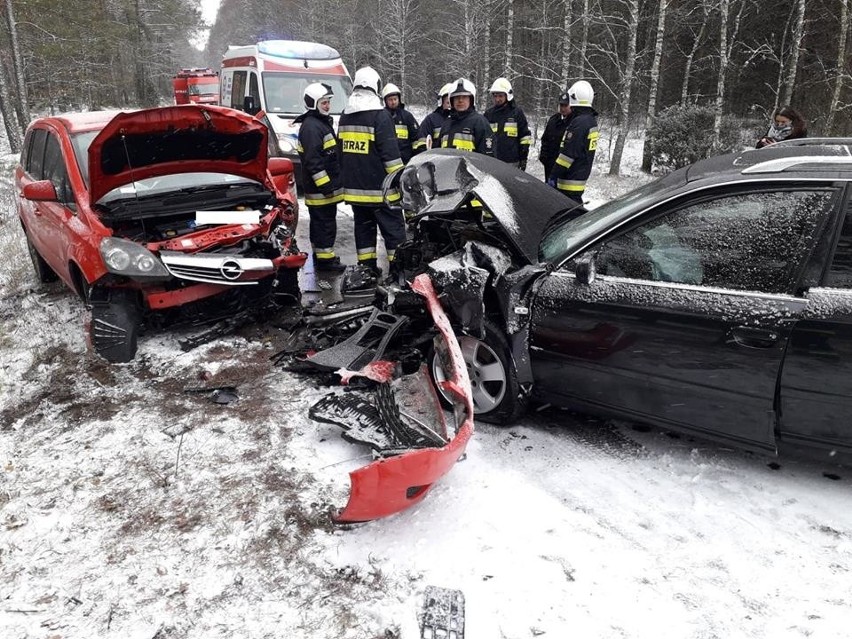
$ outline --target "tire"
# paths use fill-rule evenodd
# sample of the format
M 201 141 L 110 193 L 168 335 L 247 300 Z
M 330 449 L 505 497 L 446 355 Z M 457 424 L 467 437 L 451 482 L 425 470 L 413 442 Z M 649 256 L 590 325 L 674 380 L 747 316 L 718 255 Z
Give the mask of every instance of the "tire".
M 32 243 L 28 235 L 25 232 L 28 251 L 32 262 L 35 274 L 39 284 L 50 283 L 56 281 L 58 277 L 51 267 L 46 262 Z
M 140 313 L 135 294 L 117 290 L 108 292 L 106 301 L 92 301 L 92 317 L 90 325 L 90 339 L 96 353 L 108 361 L 114 363 L 130 362 L 135 356 L 137 349 L 137 342 L 140 329 Z
M 527 402 L 520 389 L 507 338 L 492 322 L 486 320 L 484 324 L 485 332 L 485 340 L 462 334 L 458 338 L 471 382 L 475 418 L 480 421 L 501 425 L 511 424 L 524 412 Z M 429 370 L 434 383 L 446 378 L 442 368 L 433 350 L 429 357 Z M 437 382 L 435 386 L 442 401 L 449 405 L 448 394 L 447 396 Z

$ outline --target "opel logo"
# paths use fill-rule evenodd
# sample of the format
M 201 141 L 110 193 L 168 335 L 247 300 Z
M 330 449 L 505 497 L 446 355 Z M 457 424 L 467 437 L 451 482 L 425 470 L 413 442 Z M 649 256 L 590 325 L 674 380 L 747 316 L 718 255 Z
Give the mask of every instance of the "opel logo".
M 231 280 L 231 281 L 239 279 L 243 272 L 243 269 L 237 261 L 229 259 L 223 262 L 220 267 L 220 271 L 224 279 Z

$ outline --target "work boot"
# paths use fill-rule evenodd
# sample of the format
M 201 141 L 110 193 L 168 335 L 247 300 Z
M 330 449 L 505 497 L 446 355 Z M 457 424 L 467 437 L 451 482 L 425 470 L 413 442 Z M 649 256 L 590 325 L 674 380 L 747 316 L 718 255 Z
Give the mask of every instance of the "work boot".
M 314 255 L 314 267 L 316 271 L 334 271 L 341 272 L 346 269 L 346 265 L 342 264 L 339 257 L 325 258 L 318 258 Z

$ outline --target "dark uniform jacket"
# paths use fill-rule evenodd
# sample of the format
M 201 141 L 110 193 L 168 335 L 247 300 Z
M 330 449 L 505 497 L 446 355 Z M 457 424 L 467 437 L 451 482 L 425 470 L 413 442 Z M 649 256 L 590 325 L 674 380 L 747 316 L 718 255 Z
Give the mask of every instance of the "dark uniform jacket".
M 310 110 L 296 118 L 293 123 L 300 124 L 297 150 L 301 159 L 305 202 L 309 206 L 323 206 L 343 202 L 343 188 L 340 171 L 339 148 L 334 130 L 331 116 L 322 115 L 316 110 Z
M 585 184 L 590 174 L 594 159 L 599 134 L 598 130 L 597 113 L 590 107 L 580 107 L 574 106 L 572 110 L 573 115 L 563 136 L 561 147 L 551 174 L 551 179 L 555 179 L 557 189 L 568 195 L 574 195 L 576 199 L 581 196 L 585 189 Z
M 438 107 L 426 117 L 420 125 L 416 141 L 413 146 L 413 150 L 415 154 L 427 150 L 427 148 L 440 148 L 440 142 L 441 128 L 449 117 L 451 111 Z M 427 143 L 428 138 L 431 138 L 431 147 Z
M 561 142 L 573 114 L 563 118 L 560 113 L 556 113 L 549 118 L 547 122 L 543 133 L 541 137 L 540 147 L 539 160 L 549 171 L 552 168 L 559 154 Z
M 401 102 L 398 108 L 392 110 L 386 107 L 386 111 L 389 113 L 394 124 L 398 145 L 403 163 L 407 163 L 413 155 L 413 145 L 418 137 L 418 123 L 412 114 L 405 107 Z
M 493 155 L 493 136 L 490 125 L 485 118 L 471 107 L 466 112 L 460 112 L 453 110 L 441 130 L 441 148 L 453 148 L 466 151 L 473 151 L 487 155 Z
M 532 139 L 525 114 L 512 100 L 500 106 L 493 106 L 485 111 L 484 116 L 490 124 L 494 137 L 494 157 L 508 163 L 519 165 L 521 168 L 525 168 Z
M 370 92 L 360 92 L 355 89 L 339 122 L 338 131 L 341 148 L 341 164 L 345 201 L 350 204 L 370 206 L 384 206 L 382 187 L 385 176 L 403 167 L 393 122 L 378 97 Z M 390 195 L 390 200 L 399 200 L 399 192 Z

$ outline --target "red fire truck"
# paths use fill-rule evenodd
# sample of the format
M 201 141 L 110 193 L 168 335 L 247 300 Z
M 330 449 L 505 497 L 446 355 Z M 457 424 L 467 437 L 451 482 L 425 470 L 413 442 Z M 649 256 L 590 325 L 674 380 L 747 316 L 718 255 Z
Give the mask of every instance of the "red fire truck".
M 172 80 L 174 91 L 175 102 L 177 105 L 194 103 L 219 105 L 219 77 L 218 73 L 209 68 L 193 68 L 182 68 Z

